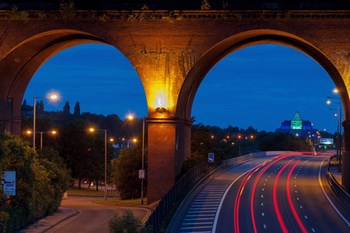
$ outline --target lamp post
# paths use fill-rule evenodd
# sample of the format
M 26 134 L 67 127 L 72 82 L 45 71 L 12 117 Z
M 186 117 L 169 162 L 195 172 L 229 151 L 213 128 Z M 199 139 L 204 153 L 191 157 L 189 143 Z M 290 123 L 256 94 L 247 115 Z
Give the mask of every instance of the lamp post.
M 143 118 L 142 121 L 142 162 L 141 169 L 142 173 L 141 182 L 141 205 L 143 205 L 144 191 L 144 185 L 145 171 L 144 167 L 145 159 L 145 154 L 144 147 L 145 141 L 144 137 L 145 131 L 145 118 Z
M 107 198 L 107 130 L 98 129 L 91 127 L 90 126 L 89 131 L 90 133 L 94 133 L 96 131 L 100 131 L 104 133 L 104 200 L 108 199 Z
M 43 134 L 47 133 L 49 134 L 56 135 L 57 133 L 57 131 L 56 130 L 53 130 L 49 131 L 44 131 L 34 132 L 40 134 L 40 151 L 42 155 L 43 145 Z M 31 130 L 27 130 L 26 133 L 28 135 L 34 134 Z
M 139 170 L 139 177 L 141 180 L 141 205 L 143 205 L 144 193 L 144 186 L 145 170 L 144 166 L 145 162 L 145 118 L 142 118 L 142 136 L 141 153 L 142 161 L 141 166 L 141 170 Z M 127 117 L 128 120 L 134 120 L 135 118 L 136 117 L 132 114 L 128 114 Z
M 241 146 L 240 143 L 241 145 L 240 139 L 241 141 L 242 137 L 240 134 L 237 136 L 238 146 L 238 156 L 242 155 L 241 154 Z
M 328 99 L 326 103 L 329 105 L 333 102 L 329 99 L 335 99 L 339 100 L 335 102 L 334 103 L 339 104 L 338 109 L 329 108 L 331 109 L 329 110 L 336 110 L 338 113 L 334 115 L 338 117 L 337 132 L 338 133 L 337 138 L 337 146 L 336 150 L 337 156 L 339 160 L 339 165 L 341 168 L 341 159 L 342 141 L 342 129 L 341 125 L 342 117 L 342 103 L 340 97 L 335 97 L 327 96 Z M 338 90 L 337 92 L 335 88 L 333 91 L 334 94 L 338 93 Z
M 36 107 L 37 99 L 42 98 L 44 97 L 42 97 L 34 96 L 33 99 L 33 147 L 35 151 L 36 143 Z M 60 98 L 59 94 L 55 92 L 51 92 L 53 93 L 50 93 L 45 97 L 49 100 L 53 102 L 57 102 Z

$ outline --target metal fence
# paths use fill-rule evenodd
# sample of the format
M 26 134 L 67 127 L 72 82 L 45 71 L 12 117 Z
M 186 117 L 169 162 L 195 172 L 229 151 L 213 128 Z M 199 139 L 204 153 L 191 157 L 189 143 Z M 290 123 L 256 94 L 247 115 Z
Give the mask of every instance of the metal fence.
M 167 221 L 169 221 L 178 204 L 181 202 L 184 197 L 200 179 L 204 177 L 209 171 L 209 167 L 207 162 L 198 165 L 190 170 L 180 178 L 169 192 L 163 197 L 155 210 L 149 218 L 146 224 L 146 228 L 151 232 L 157 233 L 165 231 Z
M 148 220 L 146 224 L 147 232 L 151 232 L 155 233 L 164 232 L 166 228 L 166 225 L 172 216 L 175 211 L 177 206 L 198 181 L 211 171 L 210 170 L 207 162 L 204 162 L 188 171 L 188 172 L 179 179 L 173 187 L 162 199 L 155 210 L 152 214 Z M 260 156 L 268 154 L 265 152 L 260 152 L 258 153 L 252 153 L 244 155 L 223 161 L 217 168 L 225 167 L 233 164 L 237 164 L 242 163 L 257 156 Z M 273 153 L 278 153 L 276 152 L 270 152 Z

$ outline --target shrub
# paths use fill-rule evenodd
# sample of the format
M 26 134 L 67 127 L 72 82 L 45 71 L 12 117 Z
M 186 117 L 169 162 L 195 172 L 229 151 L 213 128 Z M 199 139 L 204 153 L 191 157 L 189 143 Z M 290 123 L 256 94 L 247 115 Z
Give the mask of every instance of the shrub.
M 0 233 L 6 233 L 7 231 L 7 223 L 9 218 L 9 214 L 5 212 L 1 211 L 0 214 Z
M 64 166 L 49 161 L 42 156 L 39 158 L 35 151 L 26 143 L 17 137 L 4 134 L 0 134 L 0 159 L 2 166 L 2 171 L 8 170 L 16 171 L 16 196 L 10 196 L 7 200 L 7 206 L 1 211 L 7 213 L 8 218 L 3 217 L 0 224 L 6 226 L 6 232 L 15 232 L 29 224 L 47 215 L 52 213 L 57 209 L 59 205 L 68 180 L 68 173 Z M 1 196 L 1 201 L 5 201 L 5 197 Z
M 141 222 L 137 219 L 136 219 L 133 214 L 129 209 L 123 216 L 119 217 L 118 214 L 114 214 L 116 215 L 109 221 L 109 231 L 112 233 L 137 233 L 141 231 Z

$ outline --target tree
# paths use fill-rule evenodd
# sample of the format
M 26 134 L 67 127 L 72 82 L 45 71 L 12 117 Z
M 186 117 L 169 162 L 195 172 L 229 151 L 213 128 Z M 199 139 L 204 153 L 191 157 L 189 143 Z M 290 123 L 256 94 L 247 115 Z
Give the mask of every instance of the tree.
M 80 116 L 80 105 L 78 101 L 77 101 L 74 108 L 74 116 Z
M 77 120 L 63 126 L 59 135 L 60 145 L 60 154 L 65 160 L 67 164 L 69 169 L 71 169 L 72 173 L 72 177 L 80 180 L 84 179 L 87 172 L 85 168 L 86 164 L 86 154 L 91 151 L 92 139 L 87 133 L 86 128 L 87 130 L 88 124 L 81 120 Z
M 1 170 L 16 170 L 16 196 L 11 196 L 7 201 L 7 206 L 0 209 L 0 215 L 4 216 L 4 211 L 9 217 L 6 224 L 6 232 L 16 232 L 28 224 L 47 215 L 51 214 L 57 209 L 60 204 L 63 194 L 66 189 L 67 180 L 69 176 L 63 164 L 58 164 L 43 158 L 47 156 L 38 157 L 35 151 L 25 142 L 18 137 L 2 134 L 0 137 L 0 154 Z M 1 196 L 1 204 L 4 200 L 5 196 Z
M 44 112 L 44 103 L 42 100 L 38 102 L 40 103 L 37 104 L 37 112 L 41 114 L 45 113 Z
M 141 152 L 139 147 L 134 149 L 123 149 L 120 153 L 118 159 L 113 159 L 111 162 L 111 182 L 116 185 L 122 199 L 128 199 L 133 198 L 140 197 L 141 192 L 140 191 L 140 181 L 138 177 L 138 171 L 142 162 L 141 157 Z
M 308 140 L 304 138 L 296 137 L 292 135 L 279 133 L 278 134 L 274 133 L 268 133 L 261 139 L 260 143 L 259 148 L 264 151 L 274 151 L 278 150 L 283 151 L 312 151 L 312 146 Z
M 69 101 L 66 101 L 64 106 L 63 109 L 63 113 L 69 115 L 70 113 L 70 106 Z

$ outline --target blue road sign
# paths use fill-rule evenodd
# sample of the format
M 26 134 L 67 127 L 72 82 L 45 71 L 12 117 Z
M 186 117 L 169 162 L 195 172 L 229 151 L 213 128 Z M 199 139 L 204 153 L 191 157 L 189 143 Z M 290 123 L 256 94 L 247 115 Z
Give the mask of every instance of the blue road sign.
M 208 163 L 214 163 L 215 159 L 215 154 L 213 153 L 208 153 Z

